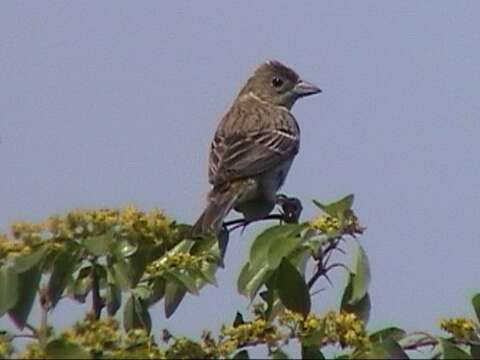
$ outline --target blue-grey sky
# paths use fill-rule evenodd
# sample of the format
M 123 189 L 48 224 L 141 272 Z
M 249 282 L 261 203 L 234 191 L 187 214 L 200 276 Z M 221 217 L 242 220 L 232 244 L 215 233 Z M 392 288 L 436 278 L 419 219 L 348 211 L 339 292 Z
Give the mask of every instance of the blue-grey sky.
M 323 94 L 300 101 L 293 109 L 302 129 L 302 145 L 283 191 L 304 200 L 306 219 L 316 213 L 309 199 L 330 200 L 351 192 L 356 194 L 355 209 L 368 230 L 361 240 L 370 258 L 373 276 L 371 329 L 392 323 L 410 329 L 434 329 L 441 315 L 472 314 L 468 298 L 479 289 L 478 274 L 479 235 L 480 73 L 480 2 L 471 1 L 361 1 L 269 1 L 213 1 L 137 2 L 115 1 L 2 1 L 0 5 L 0 229 L 17 219 L 37 220 L 77 207 L 114 207 L 133 202 L 144 210 L 158 205 L 180 221 L 193 222 L 205 203 L 207 148 L 216 124 L 249 73 L 263 60 L 276 57 L 325 90 Z M 159 327 L 168 326 L 175 332 L 193 335 L 231 320 L 236 309 L 244 311 L 248 301 L 236 294 L 235 281 L 256 228 L 231 240 L 224 270 L 219 270 L 219 288 L 206 287 L 199 297 L 188 296 L 172 319 L 165 323 L 158 305 L 153 313 Z M 314 309 L 321 311 L 332 305 L 343 284 L 339 276 L 337 286 L 316 296 Z M 54 312 L 59 324 L 72 322 L 72 304 L 64 304 Z

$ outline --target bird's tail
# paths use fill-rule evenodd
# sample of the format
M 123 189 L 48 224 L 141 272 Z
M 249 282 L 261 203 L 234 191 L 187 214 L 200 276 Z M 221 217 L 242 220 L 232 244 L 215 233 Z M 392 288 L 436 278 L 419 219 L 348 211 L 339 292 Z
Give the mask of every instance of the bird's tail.
M 246 190 L 250 184 L 248 181 L 240 181 L 238 182 L 232 183 L 222 189 L 213 189 L 208 196 L 208 203 L 206 208 L 193 226 L 191 231 L 192 233 L 192 237 L 199 237 L 210 234 L 217 235 L 221 230 L 224 219 L 233 207 L 238 199 Z

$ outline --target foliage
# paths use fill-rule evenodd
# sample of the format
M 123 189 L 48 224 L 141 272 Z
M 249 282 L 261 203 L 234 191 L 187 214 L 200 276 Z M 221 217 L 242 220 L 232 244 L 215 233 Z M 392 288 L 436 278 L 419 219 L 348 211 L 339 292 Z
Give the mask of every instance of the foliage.
M 303 358 L 323 359 L 326 351 L 340 358 L 408 358 L 408 353 L 430 347 L 432 358 L 474 358 L 480 355 L 479 320 L 456 318 L 443 320 L 440 325 L 446 336 L 436 336 L 421 332 L 408 334 L 400 328 L 392 327 L 368 333 L 366 326 L 370 311 L 370 269 L 367 255 L 357 237 L 364 231 L 352 209 L 353 194 L 327 204 L 314 201 L 321 213 L 312 220 L 299 223 L 281 223 L 265 230 L 252 241 L 248 258 L 238 276 L 237 290 L 254 304 L 247 320 L 238 312 L 232 325 L 223 325 L 215 337 L 207 330 L 196 340 L 174 335 L 166 329 L 155 337 L 151 333 L 152 323 L 149 308 L 162 301 L 166 317 L 174 315 L 186 294 L 199 295 L 204 286 L 216 283 L 216 272 L 222 264 L 229 233 L 227 227 L 218 238 L 190 239 L 190 226 L 176 223 L 159 210 L 143 212 L 130 205 L 122 209 L 74 210 L 62 216 L 53 216 L 38 224 L 19 222 L 12 224 L 10 235 L 0 235 L 0 316 L 8 315 L 21 333 L 15 334 L 0 330 L 0 358 L 249 358 L 248 350 L 253 347 L 265 346 L 271 358 L 286 358 L 286 345 L 295 340 L 300 345 L 299 352 Z M 325 310 L 324 315 L 311 312 L 315 284 L 323 278 L 330 283 L 329 273 L 336 269 L 346 270 L 346 281 L 338 310 Z M 56 331 L 48 321 L 48 312 L 66 298 L 85 304 L 90 297 L 91 310 L 70 328 L 62 332 Z M 334 252 L 344 253 L 343 245 L 349 242 L 355 252 L 353 264 L 332 261 Z M 40 324 L 32 325 L 27 321 L 36 298 L 40 304 L 42 314 Z M 21 337 L 31 338 L 23 349 L 16 349 L 15 340 Z M 472 301 L 476 314 L 480 315 L 480 293 Z M 309 278 L 306 273 L 313 265 L 315 271 Z

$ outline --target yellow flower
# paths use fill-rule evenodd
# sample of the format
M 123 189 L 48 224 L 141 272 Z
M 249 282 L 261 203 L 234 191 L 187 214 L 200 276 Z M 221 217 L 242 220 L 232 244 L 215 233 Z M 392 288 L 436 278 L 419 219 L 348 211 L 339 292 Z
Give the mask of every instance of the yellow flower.
M 464 338 L 468 339 L 472 337 L 475 333 L 476 325 L 472 320 L 464 318 L 452 318 L 443 320 L 439 323 L 442 329 L 458 338 Z
M 324 215 L 320 215 L 310 221 L 310 227 L 319 231 L 326 234 L 330 234 L 336 232 L 338 232 L 341 228 L 341 223 L 339 219 L 330 216 Z

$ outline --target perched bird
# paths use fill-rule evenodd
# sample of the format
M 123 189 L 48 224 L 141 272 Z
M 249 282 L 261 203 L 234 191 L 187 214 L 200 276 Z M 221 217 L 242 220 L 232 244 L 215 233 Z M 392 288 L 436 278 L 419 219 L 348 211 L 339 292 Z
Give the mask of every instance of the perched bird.
M 301 79 L 297 73 L 290 68 L 277 61 L 268 61 L 258 67 L 243 87 L 230 108 L 220 121 L 211 144 L 209 160 L 208 176 L 213 188 L 208 195 L 208 205 L 192 228 L 192 235 L 197 236 L 220 233 L 224 219 L 232 208 L 242 213 L 247 222 L 265 217 L 271 212 L 275 205 L 277 191 L 283 184 L 293 160 L 299 150 L 300 138 L 300 130 L 295 118 L 290 111 L 295 102 L 300 98 L 322 92 L 317 86 Z

